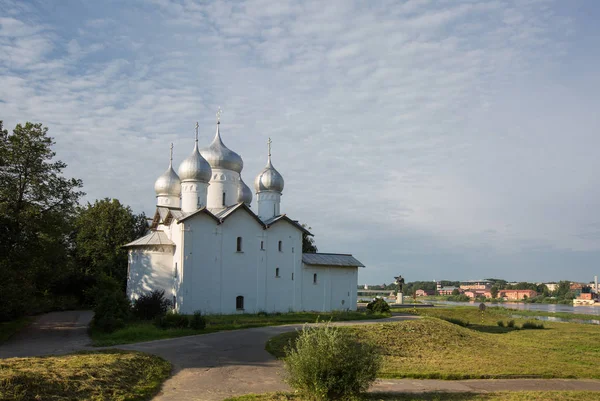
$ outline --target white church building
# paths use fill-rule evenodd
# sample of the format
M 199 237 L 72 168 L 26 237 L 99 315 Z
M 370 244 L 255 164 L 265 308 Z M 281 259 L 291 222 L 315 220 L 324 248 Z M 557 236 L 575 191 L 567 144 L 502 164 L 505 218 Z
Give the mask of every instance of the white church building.
M 243 161 L 239 155 L 225 146 L 221 138 L 219 118 L 217 120 L 216 136 L 208 147 L 199 150 L 197 123 L 195 146 L 191 155 L 180 164 L 177 174 L 172 167 L 172 144 L 170 166 L 155 182 L 157 206 L 149 234 L 126 245 L 129 257 L 127 291 L 128 297 L 133 300 L 153 290 L 162 289 L 180 313 L 190 314 L 198 310 L 206 314 L 254 313 L 261 311 L 270 312 L 356 310 L 357 295 L 358 267 L 365 267 L 350 254 L 302 253 L 303 234 L 312 235 L 298 223 L 280 211 L 284 180 L 271 161 L 271 142 L 269 138 L 267 165 L 255 178 L 256 212 L 252 208 L 253 194 L 242 178 Z

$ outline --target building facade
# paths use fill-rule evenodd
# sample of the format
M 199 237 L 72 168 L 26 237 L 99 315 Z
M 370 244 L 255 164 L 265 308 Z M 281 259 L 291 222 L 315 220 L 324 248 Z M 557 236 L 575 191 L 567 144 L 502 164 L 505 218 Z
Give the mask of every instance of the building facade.
M 198 127 L 197 123 L 194 151 L 180 165 L 176 174 L 172 165 L 172 145 L 170 166 L 155 182 L 157 208 L 148 234 L 126 245 L 129 256 L 127 295 L 133 300 L 153 290 L 164 290 L 178 312 L 187 314 L 198 310 L 207 314 L 216 314 L 269 312 L 351 310 L 356 308 L 357 297 L 358 267 L 365 267 L 350 254 L 302 254 L 303 235 L 312 235 L 304 227 L 281 212 L 281 198 L 284 186 L 283 177 L 274 167 L 271 161 L 271 142 L 269 138 L 267 166 L 255 177 L 256 213 L 252 209 L 253 194 L 242 178 L 243 161 L 241 157 L 223 144 L 220 131 L 220 121 L 218 121 L 214 139 L 208 147 L 200 149 L 198 145 Z

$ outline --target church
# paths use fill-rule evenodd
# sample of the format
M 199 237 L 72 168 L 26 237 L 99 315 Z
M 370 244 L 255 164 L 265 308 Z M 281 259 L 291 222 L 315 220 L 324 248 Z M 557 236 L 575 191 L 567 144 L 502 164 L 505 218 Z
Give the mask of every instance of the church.
M 281 202 L 284 186 L 284 179 L 271 162 L 271 142 L 269 138 L 267 164 L 257 175 L 254 181 L 256 197 L 256 212 L 252 209 L 253 193 L 242 179 L 243 161 L 239 155 L 225 146 L 220 135 L 220 111 L 217 115 L 216 134 L 209 146 L 199 149 L 197 122 L 195 144 L 192 154 L 181 163 L 176 174 L 172 165 L 172 144 L 169 168 L 155 181 L 156 209 L 148 234 L 124 246 L 128 249 L 128 271 L 127 294 L 131 301 L 152 290 L 163 290 L 178 312 L 188 314 L 199 311 L 205 314 L 221 314 L 270 312 L 356 310 L 358 267 L 365 267 L 350 254 L 303 253 L 303 235 L 312 235 L 307 229 L 281 211 Z

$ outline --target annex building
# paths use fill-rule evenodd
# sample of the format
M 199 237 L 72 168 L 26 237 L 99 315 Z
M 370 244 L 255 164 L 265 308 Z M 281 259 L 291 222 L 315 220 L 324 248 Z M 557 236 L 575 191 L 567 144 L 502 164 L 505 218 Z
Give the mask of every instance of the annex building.
M 255 176 L 254 187 L 256 196 L 255 209 L 252 208 L 253 193 L 242 179 L 243 161 L 239 155 L 225 146 L 221 138 L 219 117 L 217 119 L 216 134 L 211 144 L 200 150 L 198 143 L 198 123 L 196 127 L 195 146 L 190 156 L 181 163 L 176 174 L 172 165 L 172 144 L 170 166 L 155 182 L 157 208 L 148 234 L 126 245 L 129 257 L 127 293 L 131 300 L 155 289 L 163 289 L 171 298 L 176 310 L 187 314 L 199 310 L 206 314 L 307 311 L 355 310 L 357 301 L 358 267 L 365 267 L 350 254 L 302 253 L 302 235 L 312 235 L 296 221 L 281 212 L 281 199 L 284 187 L 284 179 L 271 163 L 271 142 L 269 138 L 267 165 Z

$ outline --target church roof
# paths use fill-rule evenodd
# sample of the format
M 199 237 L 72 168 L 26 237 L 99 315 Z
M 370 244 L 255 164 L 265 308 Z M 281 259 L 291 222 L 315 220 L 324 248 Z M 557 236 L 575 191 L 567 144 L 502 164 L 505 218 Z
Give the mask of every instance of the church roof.
M 214 215 L 223 222 L 236 211 L 240 209 L 243 209 L 251 215 L 263 228 L 267 228 L 266 224 L 257 216 L 247 204 L 241 202 L 237 204 L 230 206 Z
M 365 267 L 362 263 L 349 254 L 316 253 L 303 253 L 302 258 L 303 263 L 309 265 L 328 266 L 351 267 Z
M 152 231 L 151 233 L 125 245 L 122 247 L 131 247 L 146 246 L 157 245 L 176 246 L 167 236 L 163 231 Z
M 293 220 L 290 218 L 285 214 L 277 216 L 276 216 L 266 220 L 263 222 L 266 224 L 267 228 L 280 221 L 286 221 L 295 226 L 300 230 L 308 235 L 312 236 L 314 235 L 310 232 L 295 220 Z

